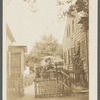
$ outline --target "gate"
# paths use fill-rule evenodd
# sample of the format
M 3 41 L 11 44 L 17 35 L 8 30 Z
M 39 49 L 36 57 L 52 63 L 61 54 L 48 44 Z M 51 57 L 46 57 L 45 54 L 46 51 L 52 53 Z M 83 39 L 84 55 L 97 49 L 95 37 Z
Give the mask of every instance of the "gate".
M 63 96 L 67 94 L 71 93 L 71 86 L 70 81 L 68 77 L 69 76 L 64 76 L 64 75 L 58 72 L 58 76 L 55 78 L 56 77 L 50 78 L 50 77 L 45 79 L 43 78 L 36 78 L 34 82 L 34 84 L 35 88 L 34 86 L 35 92 L 35 97 L 43 97 L 58 96 Z
M 58 92 L 57 80 L 55 79 L 36 79 L 34 82 L 35 86 L 34 84 L 35 88 L 35 97 L 42 97 L 53 96 L 57 96 Z

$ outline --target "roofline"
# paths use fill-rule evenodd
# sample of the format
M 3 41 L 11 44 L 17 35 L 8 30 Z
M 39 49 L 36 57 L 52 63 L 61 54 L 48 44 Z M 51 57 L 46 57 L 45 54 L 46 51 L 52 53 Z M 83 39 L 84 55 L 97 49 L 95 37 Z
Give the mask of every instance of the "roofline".
M 16 42 L 14 37 L 12 33 L 8 24 L 6 22 L 6 33 L 8 36 L 9 38 L 10 36 L 11 41 Z
M 10 44 L 9 49 L 14 48 L 21 48 L 25 51 L 23 52 L 27 52 L 27 46 L 18 45 L 20 46 L 12 45 L 11 45 Z

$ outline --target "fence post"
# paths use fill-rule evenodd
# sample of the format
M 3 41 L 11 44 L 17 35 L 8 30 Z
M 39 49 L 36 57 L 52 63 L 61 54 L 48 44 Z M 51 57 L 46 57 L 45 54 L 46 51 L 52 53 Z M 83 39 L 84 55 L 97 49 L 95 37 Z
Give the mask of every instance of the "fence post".
M 34 90 L 35 94 L 35 97 L 37 97 L 37 83 L 35 79 L 34 82 L 34 88 L 35 92 Z
M 58 71 L 57 66 L 57 62 L 55 62 L 56 69 L 56 73 L 57 83 L 58 85 Z

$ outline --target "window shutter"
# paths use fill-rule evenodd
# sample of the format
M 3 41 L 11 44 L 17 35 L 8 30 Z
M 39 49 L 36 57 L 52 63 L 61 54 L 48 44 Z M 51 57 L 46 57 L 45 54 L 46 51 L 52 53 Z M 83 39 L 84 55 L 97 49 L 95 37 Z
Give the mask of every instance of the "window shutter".
M 82 41 L 82 56 L 84 60 L 85 58 L 85 41 L 86 40 Z
M 72 22 L 72 32 L 74 32 L 74 19 Z
M 70 51 L 68 49 L 68 64 L 70 64 Z
M 64 62 L 66 65 L 66 52 L 64 52 Z

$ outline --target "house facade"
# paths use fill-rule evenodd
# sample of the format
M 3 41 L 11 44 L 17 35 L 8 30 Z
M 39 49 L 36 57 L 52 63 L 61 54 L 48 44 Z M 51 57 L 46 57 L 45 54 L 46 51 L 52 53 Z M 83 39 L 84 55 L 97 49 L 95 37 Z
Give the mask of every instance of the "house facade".
M 25 60 L 25 54 L 27 51 L 27 46 L 19 45 L 14 45 L 12 44 L 16 41 L 15 40 L 11 31 L 8 24 L 6 24 L 6 46 L 7 60 L 6 58 L 7 62 L 7 95 L 16 94 L 21 94 L 23 93 L 24 83 L 24 76 Z
M 75 71 L 75 61 L 77 66 L 77 63 L 79 63 L 79 61 L 82 62 L 83 68 L 85 74 L 85 78 L 87 81 L 88 83 L 89 77 L 88 79 L 89 73 L 89 67 L 88 60 L 89 62 L 88 51 L 88 39 L 89 41 L 88 36 L 89 33 L 88 30 L 84 30 L 82 24 L 79 22 L 83 19 L 82 18 L 78 13 L 75 13 L 75 17 L 67 17 L 67 20 L 64 33 L 63 44 L 63 51 L 64 65 L 64 69 L 68 71 L 69 71 L 71 77 L 75 79 L 76 78 Z M 76 55 L 78 55 L 78 58 L 77 56 L 76 60 L 72 58 L 75 58 Z

